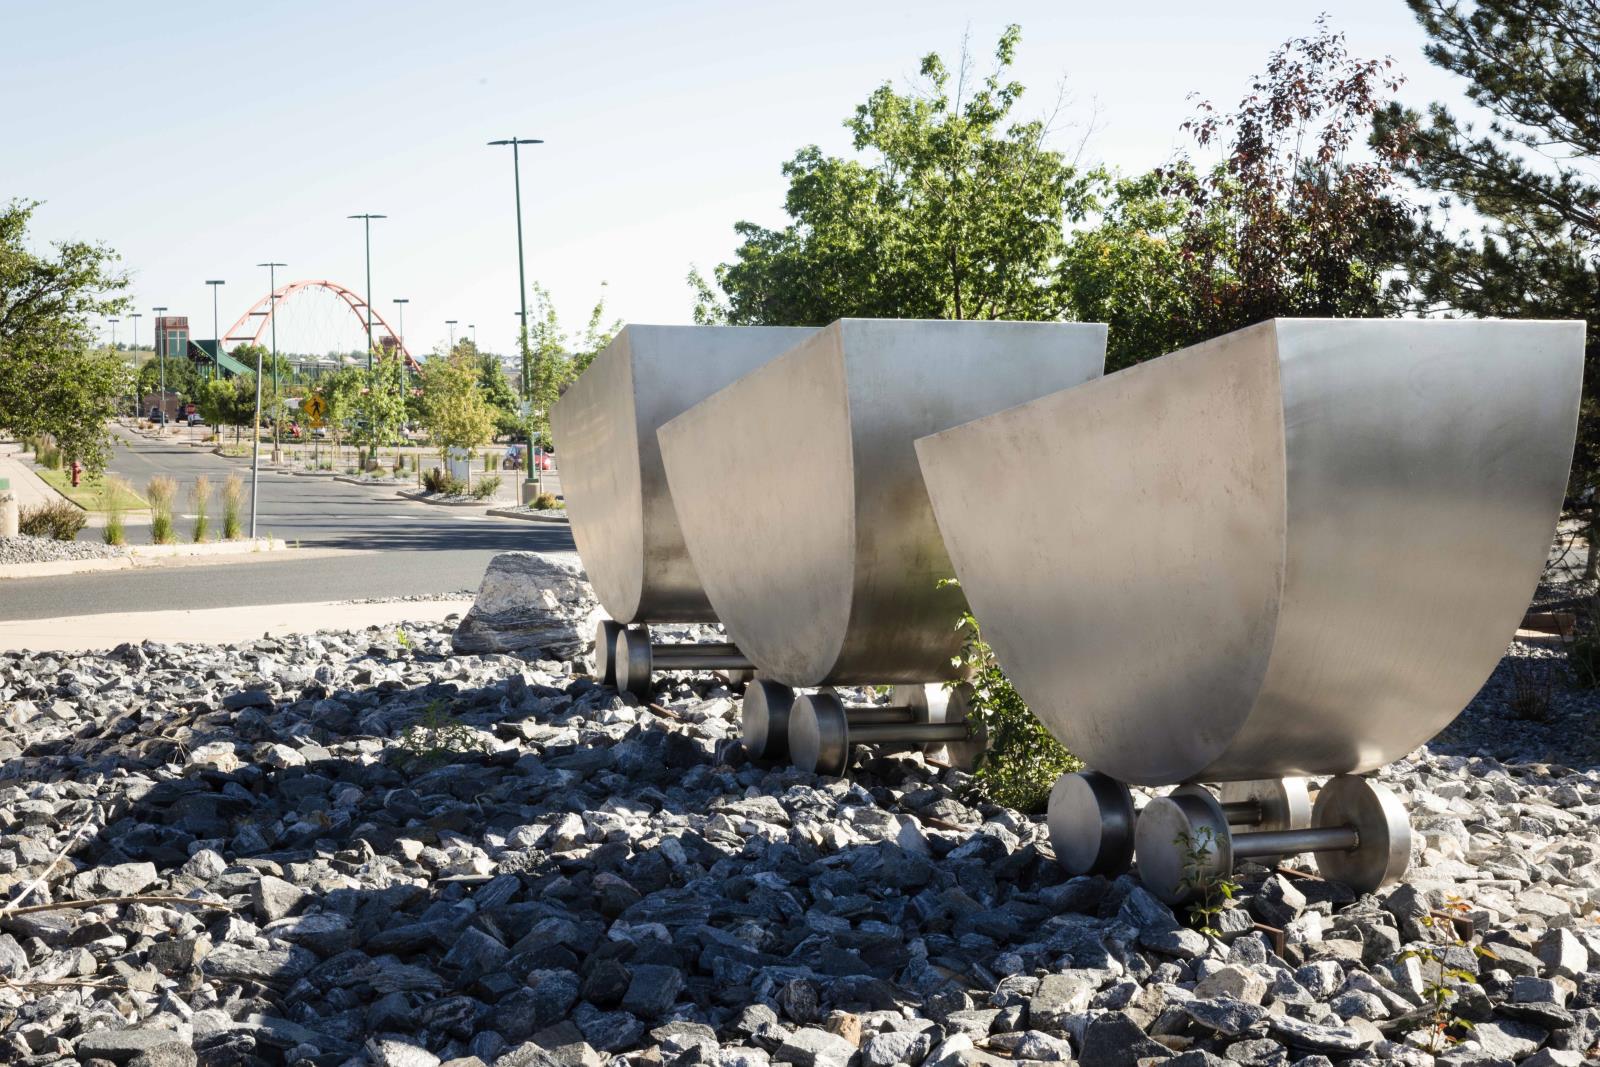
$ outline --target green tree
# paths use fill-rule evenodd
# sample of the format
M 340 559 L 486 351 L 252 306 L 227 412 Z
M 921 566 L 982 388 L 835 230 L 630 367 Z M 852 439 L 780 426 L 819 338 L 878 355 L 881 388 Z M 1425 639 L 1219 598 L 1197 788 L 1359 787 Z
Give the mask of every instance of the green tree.
M 96 348 L 90 323 L 92 317 L 118 314 L 126 308 L 127 277 L 113 269 L 118 256 L 104 245 L 81 242 L 58 242 L 49 256 L 41 256 L 28 247 L 27 230 L 38 201 L 13 200 L 0 209 L 0 429 L 18 434 L 51 433 L 67 455 L 94 471 L 102 468 L 109 454 L 108 424 L 132 384 L 118 354 Z
M 359 391 L 354 394 L 351 405 L 352 438 L 363 451 L 363 465 L 379 448 L 396 443 L 407 416 L 407 397 L 410 390 L 409 377 L 402 360 L 395 358 L 377 358 L 370 371 L 363 369 L 358 371 Z
M 1190 295 L 1184 312 L 1185 344 L 1215 336 L 1276 316 L 1379 316 L 1403 309 L 1406 282 L 1396 272 L 1403 267 L 1414 228 L 1412 212 L 1395 173 L 1406 157 L 1405 139 L 1391 131 L 1373 131 L 1374 118 L 1400 83 L 1390 61 L 1351 58 L 1343 35 L 1332 31 L 1323 15 L 1313 34 L 1286 42 L 1271 54 L 1265 73 L 1256 76 L 1236 112 L 1222 115 L 1206 102 L 1184 127 L 1203 151 L 1222 149 L 1222 163 L 1203 172 L 1183 158 L 1163 172 L 1167 193 L 1182 203 L 1177 281 Z M 1356 159 L 1362 140 L 1369 140 L 1368 156 Z
M 825 156 L 815 144 L 801 149 L 782 169 L 790 184 L 784 208 L 792 221 L 780 230 L 740 221 L 734 229 L 743 239 L 734 261 L 715 268 L 715 288 L 695 270 L 689 276 L 697 297 L 696 322 L 819 326 L 845 316 L 879 317 L 1053 319 L 1068 310 L 1059 277 L 1067 226 L 1083 218 L 1097 176 L 1082 172 L 1048 144 L 1049 122 L 1013 118 L 1023 85 L 1007 80 L 1021 32 L 1013 25 L 1002 34 L 995 51 L 996 67 L 969 96 L 970 66 L 966 48 L 954 73 L 936 53 L 921 60 L 922 85 L 906 93 L 885 82 L 847 121 L 859 159 Z
M 420 374 L 422 422 L 435 446 L 446 456 L 453 450 L 461 450 L 470 455 L 490 440 L 494 429 L 495 410 L 481 384 L 481 358 L 472 350 L 458 349 L 449 355 L 439 353 L 424 363 Z
M 1158 172 L 1135 177 L 1114 179 L 1096 199 L 1091 209 L 1094 224 L 1074 233 L 1068 244 L 1061 271 L 1066 301 L 1077 319 L 1108 324 L 1107 372 L 1115 371 L 1180 347 L 1191 293 L 1180 283 L 1182 224 L 1186 214 L 1185 203 L 1165 193 L 1165 178 Z
M 241 439 L 243 426 L 253 423 L 255 408 L 255 389 L 253 376 L 240 375 L 232 378 L 206 380 L 199 386 L 197 404 L 202 418 L 215 427 L 232 426 L 236 443 Z
M 1594 578 L 1600 558 L 1600 320 L 1600 181 L 1593 164 L 1600 151 L 1600 15 L 1593 4 L 1552 0 L 1479 0 L 1475 3 L 1406 0 L 1432 41 L 1425 52 L 1435 65 L 1464 79 L 1468 98 L 1488 115 L 1487 129 L 1479 129 L 1435 102 L 1425 116 L 1392 104 L 1385 115 L 1384 132 L 1409 137 L 1414 154 L 1407 174 L 1444 199 L 1418 243 L 1410 271 L 1423 310 L 1449 315 L 1582 319 L 1589 324 L 1579 441 L 1568 489 L 1568 506 L 1584 510 L 1590 523 L 1588 573 Z M 1458 204 L 1472 209 L 1472 225 L 1456 222 L 1450 211 Z

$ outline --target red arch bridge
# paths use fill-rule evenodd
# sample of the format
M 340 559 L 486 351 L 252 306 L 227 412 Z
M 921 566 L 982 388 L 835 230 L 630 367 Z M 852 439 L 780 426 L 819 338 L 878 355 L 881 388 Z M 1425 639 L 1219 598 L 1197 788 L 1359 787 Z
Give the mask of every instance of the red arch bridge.
M 336 296 L 365 329 L 368 304 L 360 294 L 351 288 L 328 279 L 309 279 L 290 282 L 263 296 L 232 324 L 223 337 L 223 349 L 240 344 L 260 344 L 266 335 L 274 313 L 297 294 L 313 291 L 323 291 Z M 410 369 L 416 370 L 418 365 L 409 352 L 400 334 L 392 328 L 375 308 L 371 310 L 375 341 L 381 350 L 398 352 Z

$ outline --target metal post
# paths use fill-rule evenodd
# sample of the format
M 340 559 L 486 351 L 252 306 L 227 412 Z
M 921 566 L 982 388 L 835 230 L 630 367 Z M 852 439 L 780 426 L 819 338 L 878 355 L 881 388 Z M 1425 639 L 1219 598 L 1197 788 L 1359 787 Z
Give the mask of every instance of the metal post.
M 366 266 L 366 305 L 365 312 L 367 339 L 367 369 L 370 374 L 373 367 L 372 313 L 371 297 L 372 293 L 371 279 L 370 232 L 370 221 L 377 219 L 385 219 L 386 215 L 366 213 L 347 216 L 347 218 L 364 220 L 364 230 Z
M 116 341 L 116 327 L 120 319 L 116 317 L 110 317 L 108 320 L 111 327 L 111 346 L 112 351 L 116 351 L 117 342 Z
M 532 411 L 532 377 L 528 344 L 527 312 L 524 247 L 520 195 L 520 173 L 519 144 L 543 144 L 542 139 L 514 138 L 490 141 L 490 145 L 510 145 L 513 149 L 514 185 L 519 271 L 519 289 L 521 333 L 520 338 L 522 362 L 522 391 L 524 400 L 528 405 L 528 415 L 530 422 L 527 441 L 528 449 L 527 465 L 524 482 L 536 480 L 542 490 L 542 476 L 535 476 L 533 431 L 531 427 Z
M 250 519 L 250 536 L 253 540 L 257 534 L 260 427 L 262 395 L 262 361 L 259 346 L 256 346 L 256 383 L 255 428 L 253 441 Z M 271 261 L 257 265 L 269 269 L 269 318 L 271 333 L 275 406 L 280 398 L 276 344 L 276 321 L 275 310 L 276 294 L 275 273 L 276 267 L 287 265 L 280 262 Z M 273 462 L 281 462 L 279 429 L 281 410 L 274 421 Z
M 453 355 L 455 341 L 454 338 L 454 328 L 459 320 L 446 320 L 446 323 L 449 328 L 449 347 L 448 351 Z
M 401 350 L 405 351 L 405 334 L 403 322 L 404 308 L 405 304 L 409 302 L 409 298 L 394 298 L 393 303 L 397 305 L 398 311 L 398 319 L 399 339 Z
M 167 344 L 164 330 L 161 323 L 168 306 L 158 306 L 151 309 L 157 316 L 156 334 L 157 333 L 156 345 L 159 357 L 161 402 L 161 411 L 165 417 L 166 388 L 165 379 L 165 365 Z M 166 424 L 164 420 L 160 425 L 160 432 L 164 434 Z
M 214 327 L 214 343 L 216 347 L 213 356 L 213 367 L 212 380 L 220 380 L 220 369 L 221 339 L 219 329 L 217 308 L 218 296 L 218 286 L 225 284 L 225 280 L 207 280 L 206 284 L 212 287 L 213 295 Z
M 137 336 L 138 320 L 142 317 L 142 313 L 133 312 L 128 315 L 133 324 L 133 333 L 132 350 L 136 361 L 137 358 Z M 136 386 L 135 390 L 136 400 L 135 417 L 137 420 L 138 414 L 137 373 L 136 370 Z

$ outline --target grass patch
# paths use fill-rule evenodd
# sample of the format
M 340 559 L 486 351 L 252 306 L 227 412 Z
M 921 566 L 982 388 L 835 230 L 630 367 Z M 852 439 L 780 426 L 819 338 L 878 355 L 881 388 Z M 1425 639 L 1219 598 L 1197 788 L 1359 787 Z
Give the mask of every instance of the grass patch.
M 63 470 L 42 469 L 36 472 L 43 480 L 76 504 L 90 511 L 107 511 L 117 508 L 123 511 L 147 509 L 149 505 L 147 501 L 124 482 L 112 477 L 109 486 L 103 474 L 83 475 L 77 488 L 70 485 L 70 474 Z

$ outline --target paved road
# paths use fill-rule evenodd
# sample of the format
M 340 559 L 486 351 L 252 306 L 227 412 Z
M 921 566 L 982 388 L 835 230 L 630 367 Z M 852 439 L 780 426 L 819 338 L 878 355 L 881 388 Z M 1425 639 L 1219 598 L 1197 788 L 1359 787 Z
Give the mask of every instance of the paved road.
M 573 550 L 568 527 L 485 517 L 481 510 L 436 507 L 405 500 L 384 489 L 262 472 L 257 528 L 304 547 L 355 550 L 348 554 L 271 562 L 143 570 L 8 581 L 0 586 L 0 619 L 44 618 L 71 614 L 303 602 L 449 592 L 476 587 L 491 556 L 510 549 Z M 202 473 L 217 487 L 234 470 L 248 479 L 249 467 L 195 448 L 134 437 L 119 440 L 110 470 L 141 488 L 155 474 L 166 474 L 179 481 L 179 513 L 189 512 L 189 489 Z M 148 539 L 148 527 L 129 526 L 129 540 Z M 220 523 L 220 504 L 212 502 L 213 528 Z M 180 529 L 186 537 L 191 522 L 180 519 Z M 84 538 L 98 538 L 99 530 L 85 530 Z

